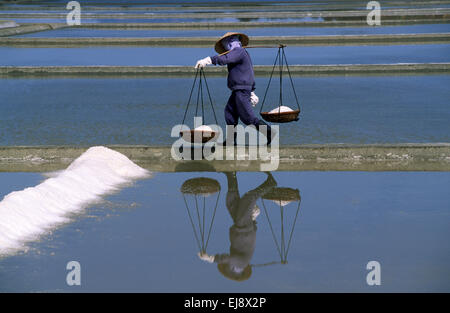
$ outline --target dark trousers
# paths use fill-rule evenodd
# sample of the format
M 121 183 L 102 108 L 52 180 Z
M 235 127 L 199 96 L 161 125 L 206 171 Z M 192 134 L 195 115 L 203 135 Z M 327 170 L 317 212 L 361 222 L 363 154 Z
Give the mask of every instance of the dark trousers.
M 246 125 L 257 125 L 260 119 L 255 116 L 251 103 L 250 99 L 251 91 L 247 90 L 234 90 L 231 95 L 225 108 L 225 119 L 227 125 L 232 125 L 237 126 L 239 118 Z

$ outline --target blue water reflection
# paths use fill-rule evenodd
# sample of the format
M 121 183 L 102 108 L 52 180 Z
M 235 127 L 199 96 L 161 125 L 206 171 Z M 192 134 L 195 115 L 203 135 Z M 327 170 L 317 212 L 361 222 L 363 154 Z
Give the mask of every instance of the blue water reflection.
M 27 253 L 0 259 L 0 291 L 132 291 L 169 292 L 284 292 L 319 291 L 323 292 L 364 291 L 410 291 L 449 291 L 450 252 L 446 243 L 450 231 L 448 185 L 450 181 L 449 173 L 417 172 L 404 173 L 400 172 L 274 172 L 271 177 L 263 173 L 159 173 L 155 176 L 108 198 L 105 203 L 96 205 L 70 223 L 33 244 Z M 14 188 L 25 187 L 40 180 L 38 174 L 0 173 L 0 194 L 7 194 Z M 65 284 L 65 264 L 74 259 L 82 264 L 83 278 L 81 287 L 70 287 Z M 375 288 L 366 284 L 366 264 L 373 259 L 381 263 L 383 283 Z M 266 190 L 275 185 L 299 193 L 302 202 L 286 199 L 288 193 L 278 194 Z M 212 261 L 204 254 L 199 258 L 201 247 L 201 230 L 209 238 L 205 253 L 214 257 Z M 289 251 L 286 259 L 279 261 L 283 245 Z M 235 275 L 245 263 L 252 271 L 243 269 L 241 276 Z M 210 182 L 197 184 L 201 176 Z M 218 266 L 216 261 L 235 265 Z M 15 185 L 4 183 L 13 179 Z M 192 224 L 186 207 L 192 215 Z M 286 237 L 283 244 L 282 231 Z

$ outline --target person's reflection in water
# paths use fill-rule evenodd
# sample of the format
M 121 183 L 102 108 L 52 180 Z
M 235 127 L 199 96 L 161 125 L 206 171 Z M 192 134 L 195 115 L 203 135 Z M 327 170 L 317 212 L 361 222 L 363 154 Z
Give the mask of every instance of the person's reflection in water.
M 228 190 L 226 198 L 226 202 L 227 208 L 234 222 L 229 232 L 230 244 L 230 252 L 227 254 L 217 254 L 213 256 L 200 252 L 198 254 L 201 259 L 210 263 L 217 263 L 218 269 L 225 277 L 237 281 L 243 281 L 248 279 L 251 275 L 252 271 L 250 262 L 254 252 L 256 240 L 256 218 L 260 212 L 256 202 L 259 198 L 276 186 L 277 184 L 271 173 L 266 173 L 268 176 L 265 182 L 256 188 L 248 192 L 241 198 L 239 194 L 237 178 L 235 172 L 227 172 Z

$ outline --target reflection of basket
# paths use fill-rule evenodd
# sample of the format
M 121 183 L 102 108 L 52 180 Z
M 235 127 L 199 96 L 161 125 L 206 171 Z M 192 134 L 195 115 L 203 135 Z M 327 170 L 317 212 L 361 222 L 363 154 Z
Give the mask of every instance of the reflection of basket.
M 184 194 L 190 194 L 208 196 L 220 191 L 220 185 L 217 180 L 209 178 L 203 177 L 198 177 L 200 178 L 195 178 L 185 181 L 181 187 L 181 192 Z
M 199 142 L 205 143 L 215 137 L 216 133 L 217 132 L 211 131 L 206 131 L 190 130 L 180 131 L 180 136 L 186 141 L 192 143 L 201 143 Z
M 260 114 L 264 120 L 269 121 L 267 122 L 284 123 L 295 121 L 299 120 L 298 116 L 300 112 L 300 110 L 293 110 L 295 111 L 283 112 L 276 112 L 272 113 L 268 112 L 261 112 Z
M 214 179 L 203 177 L 199 177 L 186 180 L 182 185 L 180 189 L 183 198 L 190 223 L 192 227 L 199 251 L 205 253 L 207 249 L 219 201 L 221 188 L 219 182 Z M 211 201 L 215 203 L 213 212 L 206 209 L 211 207 Z M 193 222 L 196 218 L 198 223 Z M 210 195 L 212 197 L 207 200 Z M 210 223 L 206 223 L 209 219 Z M 214 193 L 217 196 L 212 196 Z
M 264 194 L 263 199 L 279 201 L 298 201 L 301 199 L 300 194 L 298 189 L 294 189 L 285 187 L 274 187 L 268 193 Z
M 286 264 L 289 250 L 300 207 L 301 201 L 300 190 L 284 187 L 274 187 L 262 197 L 261 202 L 268 223 L 279 255 L 281 264 Z M 279 209 L 281 227 L 280 240 L 277 240 L 271 220 L 268 215 L 276 216 L 277 210 L 268 210 L 265 203 L 269 199 L 268 203 L 273 202 Z M 287 213 L 292 211 L 285 206 L 295 202 L 297 203 L 297 207 L 290 231 L 285 232 L 285 221 L 289 220 Z M 278 262 L 269 262 L 260 266 L 274 264 Z M 288 238 L 288 243 L 284 242 Z M 286 233 L 289 237 L 285 237 Z

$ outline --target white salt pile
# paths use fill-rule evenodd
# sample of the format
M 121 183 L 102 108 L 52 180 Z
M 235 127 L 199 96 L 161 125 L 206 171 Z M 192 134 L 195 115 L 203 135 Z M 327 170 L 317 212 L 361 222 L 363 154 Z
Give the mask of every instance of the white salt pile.
M 196 131 L 213 132 L 213 130 L 210 126 L 204 125 L 203 125 L 196 127 L 194 130 Z
M 36 239 L 45 232 L 58 225 L 69 221 L 69 214 L 79 212 L 86 208 L 89 204 L 99 200 L 107 194 L 118 190 L 126 184 L 130 183 L 137 179 L 148 177 L 150 173 L 135 164 L 124 155 L 105 147 L 92 147 L 78 158 L 65 170 L 60 172 L 36 186 L 7 194 L 0 203 L 0 255 L 25 248 L 24 242 Z
M 268 112 L 271 113 L 277 113 L 290 112 L 295 111 L 290 108 L 286 106 L 282 106 L 278 107 Z

